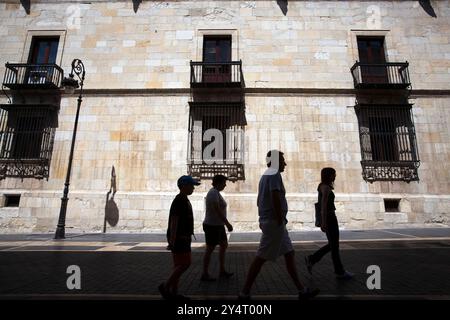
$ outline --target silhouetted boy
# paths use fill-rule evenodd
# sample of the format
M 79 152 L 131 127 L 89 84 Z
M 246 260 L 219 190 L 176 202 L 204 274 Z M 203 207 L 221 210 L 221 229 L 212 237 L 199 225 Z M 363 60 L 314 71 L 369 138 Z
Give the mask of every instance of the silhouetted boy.
M 168 247 L 172 252 L 174 267 L 171 275 L 165 283 L 161 283 L 158 288 L 164 299 L 190 300 L 189 298 L 178 294 L 178 286 L 180 278 L 184 272 L 188 269 L 191 263 L 191 238 L 194 228 L 193 223 L 194 223 L 192 207 L 190 202 L 188 196 L 192 194 L 194 190 L 194 185 L 199 185 L 199 181 L 189 176 L 184 175 L 179 178 L 177 184 L 180 191 L 173 201 L 170 210 L 168 228 L 167 233 Z

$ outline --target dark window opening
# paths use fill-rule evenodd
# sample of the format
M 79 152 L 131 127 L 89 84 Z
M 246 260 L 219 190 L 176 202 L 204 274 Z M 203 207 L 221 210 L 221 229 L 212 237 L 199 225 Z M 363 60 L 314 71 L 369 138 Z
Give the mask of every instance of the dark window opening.
M 388 83 L 388 77 L 384 45 L 384 37 L 357 37 L 358 49 L 360 63 L 362 64 L 361 69 L 362 82 L 366 83 Z
M 21 196 L 19 195 L 4 195 L 5 197 L 5 207 L 19 207 L 20 199 Z
M 52 64 L 56 63 L 56 59 L 59 41 L 59 37 L 46 37 L 33 37 L 32 39 L 28 61 L 29 64 Z
M 385 212 L 400 212 L 400 199 L 384 199 L 384 202 Z
M 220 82 L 230 82 L 231 80 L 231 42 L 231 36 L 205 36 L 203 46 L 203 68 L 202 72 L 203 78 L 203 82 L 211 83 Z
M 384 37 L 357 37 L 358 48 L 359 58 L 361 63 L 382 64 L 386 62 L 385 56 L 384 43 Z
M 204 36 L 203 51 L 203 62 L 218 63 L 227 62 L 231 62 L 231 36 L 223 35 L 225 36 Z
M 52 81 L 54 70 L 54 65 L 56 61 L 59 41 L 59 37 L 33 37 L 32 39 L 28 61 L 29 66 L 26 71 L 25 77 L 27 83 L 31 85 L 44 84 Z

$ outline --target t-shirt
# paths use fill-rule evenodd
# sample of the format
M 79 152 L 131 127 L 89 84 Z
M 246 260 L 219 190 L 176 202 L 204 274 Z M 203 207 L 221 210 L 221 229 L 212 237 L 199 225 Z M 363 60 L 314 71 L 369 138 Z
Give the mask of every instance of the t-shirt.
M 331 215 L 335 214 L 335 212 L 336 208 L 334 203 L 335 197 L 334 192 L 333 192 L 331 187 L 327 186 L 330 189 L 328 197 L 327 208 L 327 214 L 331 214 Z M 320 183 L 317 189 L 318 193 L 318 201 L 322 206 L 322 198 L 323 196 L 321 190 L 322 183 Z
M 272 168 L 268 168 L 262 176 L 259 182 L 257 202 L 259 217 L 260 222 L 267 220 L 276 220 L 272 198 L 272 191 L 276 190 L 280 191 L 280 199 L 282 218 L 283 216 L 286 222 L 286 216 L 288 211 L 288 207 L 285 195 L 285 190 L 280 172 L 277 170 Z
M 208 192 L 205 199 L 205 207 L 206 209 L 205 214 L 205 218 L 203 223 L 209 225 L 220 226 L 225 225 L 224 221 L 220 218 L 215 208 L 215 204 L 218 204 L 219 208 L 221 208 L 225 218 L 227 214 L 227 204 L 223 198 L 218 190 L 212 187 Z
M 167 239 L 170 239 L 170 226 L 172 217 L 178 217 L 177 229 L 176 232 L 177 236 L 186 236 L 190 237 L 193 233 L 194 228 L 193 223 L 194 221 L 193 216 L 193 212 L 191 204 L 187 196 L 180 193 L 176 196 L 171 205 L 170 210 L 168 226 L 167 233 Z

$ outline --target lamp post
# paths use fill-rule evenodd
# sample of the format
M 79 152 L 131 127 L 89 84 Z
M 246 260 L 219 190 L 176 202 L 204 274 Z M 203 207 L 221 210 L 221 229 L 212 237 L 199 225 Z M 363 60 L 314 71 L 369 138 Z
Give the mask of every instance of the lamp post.
M 76 115 L 73 132 L 68 166 L 63 194 L 63 196 L 61 199 L 61 206 L 60 210 L 58 223 L 54 239 L 65 239 L 65 223 L 69 189 L 72 164 L 75 143 L 78 123 L 79 113 L 82 100 L 83 86 L 85 75 L 85 70 L 84 65 L 81 60 L 77 59 L 73 59 L 71 66 L 72 68 L 68 78 L 64 78 L 62 81 L 62 85 L 67 93 L 73 93 L 76 88 L 80 87 Z M 74 79 L 75 74 L 80 81 L 78 84 L 78 80 Z

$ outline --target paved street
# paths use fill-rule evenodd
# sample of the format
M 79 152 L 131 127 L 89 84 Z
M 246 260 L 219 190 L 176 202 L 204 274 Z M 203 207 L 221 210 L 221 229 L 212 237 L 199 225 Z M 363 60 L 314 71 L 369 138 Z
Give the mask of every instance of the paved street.
M 165 249 L 165 236 L 161 234 L 73 234 L 62 240 L 54 241 L 51 235 L 0 235 L 0 299 L 146 299 L 153 300 L 160 299 L 156 286 L 167 278 L 172 267 L 171 256 Z M 341 231 L 341 249 L 342 259 L 346 268 L 355 273 L 355 279 L 348 281 L 336 280 L 333 274 L 331 259 L 328 255 L 314 267 L 313 277 L 307 273 L 303 260 L 305 255 L 309 254 L 324 244 L 324 235 L 320 232 L 292 232 L 291 237 L 294 242 L 297 262 L 301 278 L 308 286 L 316 286 L 322 290 L 317 299 L 450 299 L 450 228 L 435 228 L 431 229 L 398 229 L 362 231 Z M 234 300 L 243 284 L 247 270 L 256 251 L 259 233 L 239 234 L 231 233 L 226 265 L 235 274 L 232 278 L 206 283 L 200 281 L 201 269 L 204 248 L 203 239 L 199 234 L 193 244 L 193 264 L 182 278 L 180 291 L 196 300 Z M 273 263 L 267 263 L 257 279 L 252 292 L 254 299 L 269 300 L 279 299 L 286 300 L 296 299 L 296 291 L 284 267 L 284 262 L 282 258 Z M 72 265 L 79 266 L 81 271 L 81 290 L 68 290 L 66 283 L 68 277 L 67 268 Z M 369 290 L 366 283 L 370 275 L 366 271 L 369 265 L 379 266 L 381 271 L 381 289 Z M 213 276 L 218 270 L 218 255 L 216 251 L 212 258 L 211 268 Z

